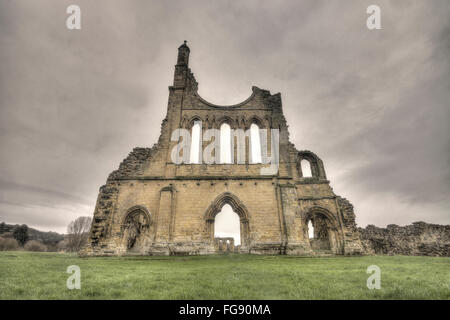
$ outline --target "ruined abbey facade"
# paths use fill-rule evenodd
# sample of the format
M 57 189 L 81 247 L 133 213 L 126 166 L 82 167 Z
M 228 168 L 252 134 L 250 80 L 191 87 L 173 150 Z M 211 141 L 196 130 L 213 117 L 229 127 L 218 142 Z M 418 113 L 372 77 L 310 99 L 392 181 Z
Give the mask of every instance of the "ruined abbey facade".
M 310 255 L 319 253 L 342 254 L 359 254 L 362 250 L 352 205 L 345 198 L 335 195 L 327 179 L 322 160 L 311 151 L 298 151 L 290 141 L 287 124 L 282 109 L 281 96 L 253 86 L 251 96 L 246 100 L 233 106 L 219 106 L 206 101 L 198 95 L 198 85 L 188 65 L 190 50 L 185 43 L 179 47 L 173 83 L 169 88 L 167 114 L 162 123 L 159 141 L 151 148 L 135 148 L 121 164 L 118 169 L 110 174 L 105 185 L 101 186 L 95 209 L 88 246 L 82 250 L 81 255 L 122 255 L 127 254 L 166 255 L 208 254 L 222 252 L 223 248 L 214 237 L 215 217 L 225 204 L 229 204 L 240 219 L 241 244 L 238 251 L 242 253 L 267 254 Z M 173 161 L 172 152 L 179 142 L 172 138 L 174 130 L 181 128 L 192 132 L 194 125 L 199 125 L 201 132 L 211 129 L 221 129 L 225 123 L 229 128 L 247 130 L 256 124 L 267 135 L 268 153 L 273 153 L 273 136 L 270 129 L 278 129 L 279 169 L 271 174 L 261 174 L 261 169 L 270 165 L 252 162 L 249 148 L 252 138 L 246 134 L 243 153 L 239 153 L 237 142 L 231 145 L 231 163 L 177 163 Z M 301 168 L 304 163 L 309 164 L 311 175 L 306 177 Z M 201 154 L 209 142 L 201 140 L 199 149 Z M 238 153 L 246 156 L 237 162 Z M 312 225 L 313 235 L 309 232 Z

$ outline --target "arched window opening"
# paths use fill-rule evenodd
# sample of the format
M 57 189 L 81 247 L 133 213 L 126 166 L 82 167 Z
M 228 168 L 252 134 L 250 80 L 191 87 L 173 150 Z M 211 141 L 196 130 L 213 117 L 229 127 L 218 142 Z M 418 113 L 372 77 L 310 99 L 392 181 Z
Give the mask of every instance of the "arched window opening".
M 330 228 L 328 220 L 324 215 L 317 213 L 309 220 L 308 219 L 307 226 L 308 236 L 310 244 L 312 250 L 317 251 L 327 252 L 331 250 L 330 235 Z
M 251 151 L 251 159 L 252 159 L 251 163 L 256 164 L 256 163 L 260 163 L 262 162 L 261 155 L 261 145 L 258 125 L 254 123 L 252 123 L 250 127 L 250 131 Z
M 191 140 L 190 159 L 190 163 L 193 164 L 199 164 L 201 159 L 200 160 L 201 144 L 201 121 L 197 120 L 196 120 L 192 128 L 191 135 Z
M 314 237 L 314 228 L 312 223 L 310 219 L 307 225 L 308 229 L 308 235 L 309 239 L 313 239 Z
M 214 229 L 214 238 L 228 238 L 226 237 L 234 238 L 234 245 L 240 245 L 241 241 L 240 228 L 240 220 L 238 214 L 235 213 L 230 205 L 226 204 L 222 208 L 221 212 L 220 212 L 215 216 Z M 230 243 L 228 239 L 227 243 Z
M 146 231 L 149 226 L 149 221 L 146 213 L 139 209 L 138 209 L 129 213 L 125 219 L 122 228 L 125 238 L 126 242 L 126 246 L 128 250 L 135 248 L 140 239 L 142 234 Z
M 227 123 L 223 123 L 220 128 L 220 163 L 224 164 L 228 164 L 232 163 L 231 144 L 231 127 Z
M 311 163 L 308 160 L 304 159 L 299 163 L 301 164 L 302 176 L 305 177 L 312 177 Z

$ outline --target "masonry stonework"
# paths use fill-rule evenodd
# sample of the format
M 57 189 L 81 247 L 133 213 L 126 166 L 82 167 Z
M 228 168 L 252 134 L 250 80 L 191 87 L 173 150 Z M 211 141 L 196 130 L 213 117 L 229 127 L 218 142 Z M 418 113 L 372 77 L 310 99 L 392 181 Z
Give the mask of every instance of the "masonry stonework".
M 367 254 L 406 255 L 439 256 L 450 256 L 450 225 L 441 225 L 426 223 L 421 221 L 405 226 L 399 226 L 392 223 L 385 228 L 380 228 L 373 225 L 369 225 L 365 228 L 358 228 L 361 235 L 361 239 L 364 250 Z
M 327 253 L 332 254 L 361 254 L 362 248 L 352 206 L 349 201 L 334 194 L 327 178 L 322 160 L 311 151 L 298 151 L 290 141 L 286 120 L 283 114 L 280 93 L 272 94 L 268 91 L 253 87 L 251 96 L 243 102 L 232 106 L 220 106 L 208 102 L 199 96 L 197 83 L 188 65 L 190 50 L 186 44 L 179 46 L 173 84 L 170 88 L 166 118 L 162 121 L 161 132 L 158 142 L 151 148 L 135 148 L 121 164 L 118 169 L 110 174 L 105 185 L 100 188 L 93 219 L 88 246 L 82 250 L 81 255 L 185 255 L 217 253 L 225 248 L 218 244 L 214 236 L 215 217 L 225 204 L 229 204 L 240 219 L 241 245 L 232 250 L 239 253 L 308 255 Z M 195 123 L 200 123 L 202 132 L 208 129 L 219 129 L 224 122 L 234 129 L 248 130 L 253 123 L 261 129 L 267 129 L 268 154 L 272 145 L 270 129 L 279 129 L 279 170 L 270 175 L 262 175 L 260 169 L 270 165 L 250 162 L 250 136 L 245 137 L 245 163 L 237 164 L 237 143 L 234 144 L 233 164 L 175 164 L 170 154 L 179 141 L 171 141 L 172 132 L 180 127 L 190 131 Z M 303 176 L 301 160 L 307 161 L 311 169 L 311 177 Z M 308 233 L 308 223 L 314 227 L 314 234 L 311 238 Z M 204 149 L 208 143 L 202 141 L 201 145 Z

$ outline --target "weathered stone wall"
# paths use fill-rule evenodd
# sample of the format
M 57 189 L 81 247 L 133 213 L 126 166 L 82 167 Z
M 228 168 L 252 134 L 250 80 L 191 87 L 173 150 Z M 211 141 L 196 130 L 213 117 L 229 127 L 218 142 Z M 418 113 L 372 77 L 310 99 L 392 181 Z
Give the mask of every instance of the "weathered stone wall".
M 230 237 L 217 237 L 214 239 L 215 243 L 215 248 L 217 252 L 222 253 L 234 253 L 235 251 L 235 249 L 234 238 Z
M 290 141 L 287 123 L 282 110 L 281 96 L 253 86 L 250 97 L 241 103 L 231 106 L 219 106 L 205 101 L 198 93 L 198 84 L 188 66 L 190 49 L 185 44 L 180 46 L 173 84 L 169 89 L 167 116 L 162 122 L 160 140 L 151 148 L 135 148 L 114 172 L 110 174 L 105 185 L 100 190 L 94 216 L 89 245 L 82 251 L 82 255 L 161 254 L 205 254 L 218 252 L 214 239 L 214 221 L 224 204 L 229 204 L 240 218 L 241 244 L 235 250 L 244 253 L 265 254 L 315 254 L 314 245 L 317 241 L 310 241 L 307 235 L 306 223 L 310 220 L 320 222 L 320 241 L 324 243 L 320 248 L 335 254 L 360 254 L 362 249 L 355 223 L 353 208 L 348 201 L 334 194 L 327 178 L 322 160 L 310 151 L 298 151 Z M 270 129 L 279 129 L 279 169 L 271 175 L 261 175 L 261 169 L 270 166 L 250 163 L 250 137 L 245 137 L 245 160 L 243 164 L 175 164 L 172 159 L 172 151 L 178 142 L 171 139 L 172 132 L 179 128 L 190 130 L 195 122 L 200 122 L 202 131 L 208 129 L 218 129 L 225 122 L 233 129 L 248 130 L 253 123 L 261 129 L 266 129 L 269 154 L 273 143 Z M 304 177 L 300 163 L 304 159 L 311 165 L 312 177 Z M 237 161 L 238 149 L 235 142 L 233 161 Z
M 365 228 L 358 228 L 364 250 L 368 254 L 405 255 L 445 256 L 450 256 L 450 225 L 443 225 L 431 224 L 423 222 L 415 222 L 410 225 L 404 226 L 400 226 L 393 224 L 389 225 L 385 228 L 380 228 L 373 225 L 369 225 Z

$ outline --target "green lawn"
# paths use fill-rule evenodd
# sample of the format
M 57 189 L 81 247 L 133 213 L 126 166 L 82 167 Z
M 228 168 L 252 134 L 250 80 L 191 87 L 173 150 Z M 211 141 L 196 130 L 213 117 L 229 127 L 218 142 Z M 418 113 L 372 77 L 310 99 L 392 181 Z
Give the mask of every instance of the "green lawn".
M 352 257 L 304 257 L 237 255 L 178 257 L 121 257 L 81 258 L 75 255 L 54 253 L 0 252 L 0 299 L 449 299 L 450 267 L 450 258 L 438 257 L 378 256 Z M 66 281 L 69 276 L 65 271 L 69 265 L 78 265 L 81 270 L 81 290 L 67 290 Z M 369 265 L 378 265 L 381 269 L 381 290 L 369 290 L 365 284 L 369 275 L 365 272 Z

